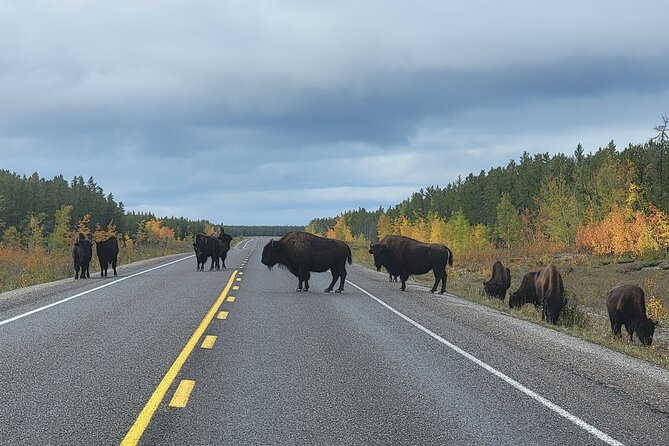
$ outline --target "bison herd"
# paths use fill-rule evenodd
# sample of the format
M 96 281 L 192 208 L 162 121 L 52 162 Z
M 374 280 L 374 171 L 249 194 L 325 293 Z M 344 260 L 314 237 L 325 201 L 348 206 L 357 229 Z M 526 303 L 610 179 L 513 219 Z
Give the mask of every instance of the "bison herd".
M 90 278 L 89 268 L 92 257 L 92 247 L 94 242 L 96 245 L 96 249 L 101 270 L 100 274 L 103 278 L 107 277 L 108 266 L 112 266 L 114 276 L 118 276 L 116 270 L 118 253 L 119 249 L 117 240 L 114 235 L 103 241 L 93 242 L 92 237 L 86 238 L 83 233 L 79 233 L 78 238 L 75 240 L 72 251 L 72 255 L 75 272 L 75 279 L 83 278 Z
M 352 264 L 351 248 L 343 241 L 321 237 L 305 232 L 296 231 L 288 233 L 279 240 L 272 240 L 264 246 L 261 262 L 271 270 L 275 265 L 288 269 L 298 280 L 297 291 L 309 291 L 310 272 L 324 272 L 330 270 L 333 280 L 324 291 L 331 292 L 339 279 L 339 285 L 334 293 L 342 293 L 347 274 L 346 263 Z M 399 277 L 402 291 L 406 290 L 406 282 L 410 275 L 434 272 L 434 283 L 430 291 L 444 294 L 447 280 L 447 266 L 453 266 L 453 253 L 447 246 L 434 243 L 424 243 L 405 236 L 389 235 L 369 247 L 376 269 L 386 268 L 391 282 Z M 518 289 L 509 295 L 509 308 L 520 308 L 528 303 L 542 310 L 542 320 L 556 324 L 567 303 L 562 277 L 554 263 L 525 274 Z M 643 290 L 635 285 L 621 285 L 608 292 L 606 304 L 613 333 L 620 338 L 623 324 L 631 341 L 634 333 L 644 345 L 651 345 L 656 323 L 647 317 Z M 213 235 L 197 234 L 193 242 L 198 271 L 203 271 L 207 260 L 211 259 L 210 270 L 224 268 L 232 237 L 220 230 Z M 487 296 L 504 300 L 511 284 L 511 271 L 499 261 L 493 263 L 491 278 L 483 282 L 484 291 Z M 92 256 L 93 240 L 80 233 L 74 244 L 72 251 L 75 273 L 75 278 L 90 278 L 89 267 Z M 110 265 L 116 277 L 118 246 L 117 238 L 113 236 L 106 240 L 95 243 L 101 270 L 101 277 L 107 277 L 107 270 Z
M 332 281 L 325 291 L 330 293 L 339 279 L 339 286 L 335 292 L 343 292 L 346 275 L 345 263 L 352 264 L 351 248 L 343 241 L 320 237 L 306 232 L 295 231 L 287 234 L 279 240 L 272 240 L 264 246 L 261 260 L 270 270 L 275 264 L 286 268 L 298 278 L 297 291 L 308 291 L 310 272 L 322 272 L 330 270 L 332 274 Z M 402 283 L 400 290 L 406 290 L 406 282 L 411 274 L 423 274 L 433 270 L 435 281 L 431 291 L 435 292 L 441 282 L 440 295 L 445 292 L 447 273 L 445 267 L 453 265 L 453 255 L 449 248 L 439 244 L 423 243 L 407 237 L 399 236 L 387 236 L 378 243 L 370 245 L 369 251 L 373 256 L 378 271 L 384 266 L 389 274 L 391 283 L 394 276 L 399 277 Z
M 208 258 L 211 258 L 211 263 L 210 270 L 220 270 L 221 266 L 225 269 L 225 260 L 230 249 L 230 244 L 232 240 L 232 236 L 220 230 L 212 235 L 208 235 L 200 233 L 195 236 L 193 246 L 197 263 L 197 271 L 203 271 Z
M 524 275 L 519 288 L 509 295 L 509 308 L 518 308 L 530 303 L 542 309 L 542 319 L 556 325 L 560 314 L 567 304 L 562 277 L 555 265 L 551 264 L 536 271 L 529 272 Z M 609 291 L 606 302 L 611 328 L 614 335 L 620 338 L 622 325 L 625 325 L 631 342 L 635 333 L 642 344 L 651 346 L 655 327 L 658 323 L 647 317 L 644 295 L 643 289 L 635 285 L 628 284 L 616 287 Z M 498 298 L 503 301 L 510 286 L 511 281 L 509 268 L 504 267 L 500 261 L 493 263 L 491 279 L 483 282 L 485 294 L 492 298 Z

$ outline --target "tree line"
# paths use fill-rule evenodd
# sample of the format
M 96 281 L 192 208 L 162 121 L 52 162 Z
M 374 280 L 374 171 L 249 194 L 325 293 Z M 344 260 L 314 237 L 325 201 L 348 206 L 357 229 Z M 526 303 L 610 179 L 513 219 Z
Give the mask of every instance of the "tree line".
M 395 206 L 371 211 L 362 208 L 345 212 L 336 217 L 312 219 L 306 229 L 315 233 L 334 235 L 337 222 L 345 224 L 353 237 L 360 236 L 372 241 L 390 233 L 409 235 L 425 241 L 437 241 L 465 249 L 478 249 L 489 246 L 523 246 L 545 243 L 563 247 L 584 247 L 600 254 L 625 254 L 642 255 L 648 252 L 666 252 L 669 247 L 669 159 L 668 117 L 662 116 L 663 123 L 655 128 L 657 136 L 642 144 L 631 144 L 619 151 L 613 142 L 588 154 L 579 143 L 572 155 L 541 153 L 532 155 L 526 152 L 517 160 L 510 160 L 508 164 L 458 178 L 444 187 L 434 186 L 422 188 Z
M 159 217 L 151 212 L 125 211 L 123 202 L 117 202 L 112 193 L 106 194 L 91 176 L 86 180 L 81 176 L 76 176 L 69 183 L 61 174 L 49 180 L 41 177 L 36 172 L 29 176 L 21 175 L 5 170 L 0 170 L 0 240 L 11 239 L 27 244 L 35 229 L 34 225 L 38 223 L 45 236 L 49 236 L 62 229 L 65 223 L 61 220 L 66 217 L 68 226 L 84 221 L 85 232 L 95 232 L 97 228 L 107 228 L 110 223 L 114 224 L 115 233 L 123 234 L 132 239 L 141 239 L 147 232 L 147 223 L 159 221 L 161 227 L 170 229 L 174 239 L 185 240 L 200 232 L 211 233 L 217 228 L 222 226 L 224 230 L 234 236 L 282 235 L 291 230 L 300 230 L 304 227 L 290 226 L 233 226 L 217 225 L 205 219 L 193 220 L 183 217 Z

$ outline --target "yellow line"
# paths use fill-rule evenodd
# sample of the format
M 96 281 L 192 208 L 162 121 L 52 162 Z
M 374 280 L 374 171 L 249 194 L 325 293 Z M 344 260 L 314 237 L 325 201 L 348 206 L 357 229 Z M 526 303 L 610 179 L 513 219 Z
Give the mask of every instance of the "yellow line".
M 236 286 L 236 285 L 231 288 L 236 291 L 239 290 L 239 286 Z
M 224 320 L 222 319 L 227 319 L 229 313 L 226 311 L 220 311 L 217 316 L 217 319 Z
M 241 278 L 237 277 L 239 278 L 236 278 L 237 283 L 238 282 L 241 282 Z
M 229 296 L 227 299 L 228 302 L 234 302 L 236 298 L 235 296 Z
M 170 407 L 182 408 L 186 406 L 189 399 L 191 393 L 195 385 L 195 381 L 191 380 L 187 380 L 183 379 L 180 383 L 176 390 L 174 395 L 169 404 Z
M 201 345 L 201 348 L 205 349 L 209 349 L 213 348 L 214 344 L 217 339 L 217 336 L 209 335 L 205 337 L 205 338 Z
M 226 286 L 214 304 L 201 322 L 194 333 L 172 365 L 160 382 L 134 423 L 122 441 L 120 446 L 133 446 L 137 444 L 155 412 L 162 401 L 167 391 L 173 382 L 181 368 L 201 337 L 227 295 L 236 275 L 237 271 L 235 270 Z
M 243 272 L 239 272 L 240 277 L 242 274 L 243 276 Z

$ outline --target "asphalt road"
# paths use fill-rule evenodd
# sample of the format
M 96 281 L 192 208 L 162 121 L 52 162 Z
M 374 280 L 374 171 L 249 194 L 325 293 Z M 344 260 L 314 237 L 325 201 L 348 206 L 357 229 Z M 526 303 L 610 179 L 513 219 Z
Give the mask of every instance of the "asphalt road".
M 0 294 L 0 445 L 98 445 L 131 444 L 154 445 L 280 445 L 350 445 L 495 444 L 524 445 L 669 444 L 669 372 L 648 364 L 451 296 L 432 295 L 426 288 L 411 283 L 405 293 L 384 274 L 355 265 L 349 266 L 349 280 L 343 294 L 321 292 L 330 282 L 330 273 L 313 274 L 309 293 L 295 293 L 297 281 L 286 269 L 267 270 L 260 262 L 260 250 L 267 239 L 253 239 L 229 252 L 226 270 L 196 272 L 193 256 L 176 256 L 122 267 L 119 278 L 71 280 Z

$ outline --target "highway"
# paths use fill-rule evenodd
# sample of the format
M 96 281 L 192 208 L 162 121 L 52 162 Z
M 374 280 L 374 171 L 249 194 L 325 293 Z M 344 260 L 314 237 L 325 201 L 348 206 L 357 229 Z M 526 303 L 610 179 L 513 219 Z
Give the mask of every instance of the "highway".
M 387 283 L 387 274 L 348 264 L 348 280 L 343 294 L 323 293 L 331 278 L 330 273 L 312 273 L 309 293 L 295 293 L 297 280 L 285 269 L 268 270 L 259 260 L 266 238 L 253 238 L 229 251 L 226 270 L 197 272 L 193 255 L 172 256 L 122 267 L 117 278 L 62 281 L 0 294 L 0 445 L 20 445 L 526 445 L 669 444 L 669 371 L 453 296 L 431 295 L 427 288 L 408 282 L 406 292 L 399 291 L 399 283 Z

